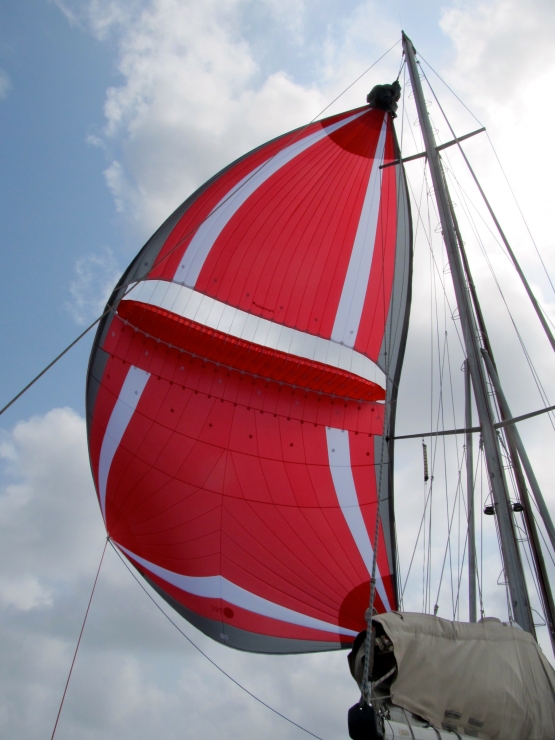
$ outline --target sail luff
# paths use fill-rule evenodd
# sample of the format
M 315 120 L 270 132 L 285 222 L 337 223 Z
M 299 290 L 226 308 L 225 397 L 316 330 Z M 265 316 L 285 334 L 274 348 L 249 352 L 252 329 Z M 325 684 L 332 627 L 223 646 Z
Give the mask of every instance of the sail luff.
M 523 629 L 535 635 L 534 627 L 525 578 L 517 542 L 499 444 L 494 426 L 494 416 L 488 392 L 485 370 L 480 353 L 476 323 L 466 285 L 455 231 L 451 215 L 450 200 L 426 106 L 412 42 L 403 33 L 403 46 L 407 61 L 432 178 L 437 205 L 452 276 L 478 412 L 482 428 L 487 465 L 497 514 L 502 547 L 503 560 L 509 588 L 513 616 Z
M 395 598 L 398 604 L 400 591 L 395 519 L 394 488 L 395 433 L 398 393 L 407 339 L 412 295 L 413 249 L 412 221 L 404 166 L 395 167 L 396 182 L 397 241 L 396 250 L 395 279 L 392 286 L 390 310 L 378 361 L 386 373 L 386 404 L 383 436 L 375 436 L 375 459 L 381 460 L 383 474 L 377 478 L 380 516 L 384 532 L 387 532 L 389 541 L 387 545 L 391 561 L 395 563 Z M 400 149 L 394 126 L 392 125 L 394 156 L 400 157 Z M 404 248 L 403 244 L 408 244 L 408 249 Z

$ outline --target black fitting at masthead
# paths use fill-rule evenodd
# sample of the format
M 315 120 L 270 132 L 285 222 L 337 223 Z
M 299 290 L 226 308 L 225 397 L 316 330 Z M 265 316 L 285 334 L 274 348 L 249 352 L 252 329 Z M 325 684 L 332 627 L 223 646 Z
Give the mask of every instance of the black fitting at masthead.
M 391 113 L 395 117 L 398 106 L 398 102 L 401 95 L 401 86 L 398 80 L 390 84 L 376 85 L 370 92 L 367 97 L 367 102 L 372 108 L 376 108 Z

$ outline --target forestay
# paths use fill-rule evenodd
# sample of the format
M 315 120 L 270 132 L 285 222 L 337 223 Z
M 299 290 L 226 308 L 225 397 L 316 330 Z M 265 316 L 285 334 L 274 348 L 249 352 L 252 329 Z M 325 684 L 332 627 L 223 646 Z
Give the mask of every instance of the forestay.
M 391 465 L 395 401 L 404 348 L 410 299 L 411 229 L 403 168 L 379 166 L 398 158 L 391 114 L 365 106 L 293 131 L 247 154 L 206 183 L 169 218 L 133 261 L 110 300 L 112 311 L 99 327 L 90 362 L 87 393 L 90 457 L 102 512 L 110 538 L 168 602 L 203 632 L 233 647 L 260 652 L 301 652 L 346 647 L 365 623 L 379 497 L 380 511 L 376 606 L 380 612 L 397 608 Z

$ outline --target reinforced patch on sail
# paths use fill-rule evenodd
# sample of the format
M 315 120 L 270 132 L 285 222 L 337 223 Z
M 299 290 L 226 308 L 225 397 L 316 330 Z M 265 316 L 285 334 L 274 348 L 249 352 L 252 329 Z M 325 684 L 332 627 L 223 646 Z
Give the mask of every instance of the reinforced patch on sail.
M 377 608 L 381 612 L 397 608 L 391 462 L 396 393 L 402 362 L 410 302 L 411 228 L 403 168 L 379 166 L 399 157 L 390 113 L 364 106 L 287 133 L 242 157 L 203 185 L 156 232 L 128 268 L 109 301 L 112 310 L 99 327 L 91 355 L 87 389 L 87 414 L 91 465 L 108 534 L 121 551 L 173 607 L 205 633 L 230 646 L 251 651 L 290 653 L 346 647 L 364 625 L 378 511 Z

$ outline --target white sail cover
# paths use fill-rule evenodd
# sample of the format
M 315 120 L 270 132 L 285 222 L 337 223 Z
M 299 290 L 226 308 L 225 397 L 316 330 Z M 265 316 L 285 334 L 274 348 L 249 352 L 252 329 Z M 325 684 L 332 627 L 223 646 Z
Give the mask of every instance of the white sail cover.
M 422 717 L 433 725 L 485 740 L 552 740 L 555 736 L 555 672 L 531 635 L 518 628 L 506 625 L 495 619 L 489 619 L 477 624 L 453 622 L 426 614 L 392 612 L 375 617 L 374 621 L 380 623 L 393 644 L 398 673 L 392 685 L 392 702 Z

